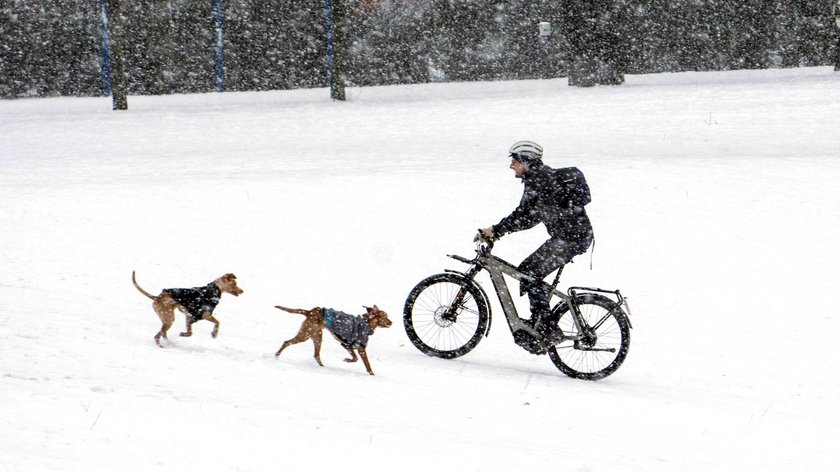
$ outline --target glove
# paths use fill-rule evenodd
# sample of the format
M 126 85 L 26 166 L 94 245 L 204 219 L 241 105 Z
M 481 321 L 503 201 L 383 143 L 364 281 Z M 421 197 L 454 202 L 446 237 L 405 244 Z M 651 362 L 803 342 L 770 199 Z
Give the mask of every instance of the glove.
M 478 242 L 487 243 L 494 241 L 497 239 L 495 235 L 492 227 L 487 227 L 489 228 L 479 229 L 473 240 L 474 242 Z

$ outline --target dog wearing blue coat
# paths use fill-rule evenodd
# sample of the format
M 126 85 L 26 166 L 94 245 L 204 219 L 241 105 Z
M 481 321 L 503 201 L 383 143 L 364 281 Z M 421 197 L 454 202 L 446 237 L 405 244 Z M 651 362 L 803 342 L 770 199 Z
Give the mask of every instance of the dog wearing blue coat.
M 317 307 L 310 310 L 296 309 L 279 306 L 274 307 L 287 312 L 306 316 L 296 336 L 284 342 L 274 357 L 278 357 L 289 345 L 297 344 L 312 338 L 314 346 L 314 356 L 318 364 L 323 367 L 320 355 L 323 328 L 326 328 L 341 344 L 350 354 L 350 358 L 345 359 L 345 362 L 356 362 L 360 356 L 369 375 L 374 375 L 366 353 L 366 348 L 369 338 L 377 327 L 389 328 L 392 323 L 387 314 L 375 305 L 371 307 L 365 307 L 366 313 L 362 315 L 352 315 L 328 308 Z

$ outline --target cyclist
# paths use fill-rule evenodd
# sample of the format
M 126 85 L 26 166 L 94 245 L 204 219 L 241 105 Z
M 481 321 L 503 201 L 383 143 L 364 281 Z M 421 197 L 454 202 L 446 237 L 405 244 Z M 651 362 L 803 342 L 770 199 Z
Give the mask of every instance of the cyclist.
M 568 189 L 563 183 L 558 171 L 542 163 L 543 148 L 533 141 L 518 141 L 509 148 L 510 166 L 517 178 L 522 180 L 524 187 L 522 199 L 516 209 L 509 215 L 493 226 L 479 230 L 474 241 L 495 241 L 506 234 L 532 228 L 542 222 L 548 231 L 550 238 L 520 264 L 518 270 L 533 278 L 531 282 L 523 281 L 520 287 L 521 294 L 528 293 L 530 305 L 532 326 L 538 320 L 543 320 L 535 328 L 545 336 L 551 338 L 557 327 L 558 319 L 551 317 L 549 306 L 550 293 L 539 285 L 546 276 L 556 270 L 560 273 L 565 265 L 577 255 L 584 253 L 593 242 L 594 236 L 590 221 L 583 206 L 574 205 Z

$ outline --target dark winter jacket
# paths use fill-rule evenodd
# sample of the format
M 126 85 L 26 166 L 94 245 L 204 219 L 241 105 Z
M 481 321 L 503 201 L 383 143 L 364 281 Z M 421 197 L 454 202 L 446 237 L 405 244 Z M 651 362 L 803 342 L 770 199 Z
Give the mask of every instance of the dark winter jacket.
M 522 198 L 517 208 L 493 227 L 494 234 L 499 237 L 505 234 L 532 228 L 541 222 L 545 225 L 551 238 L 588 246 L 593 237 L 591 224 L 584 208 L 571 203 L 557 170 L 540 163 L 535 163 L 523 176 L 524 189 Z
M 326 326 L 329 331 L 336 336 L 343 346 L 347 349 L 365 348 L 367 344 L 369 336 L 374 332 L 365 320 L 360 315 L 352 315 L 339 311 L 328 308 L 322 308 L 321 312 Z
M 205 286 L 187 289 L 181 288 L 167 289 L 163 290 L 170 295 L 174 300 L 185 308 L 189 314 L 189 322 L 192 323 L 202 319 L 202 313 L 212 313 L 220 301 L 221 291 L 215 283 L 211 283 Z

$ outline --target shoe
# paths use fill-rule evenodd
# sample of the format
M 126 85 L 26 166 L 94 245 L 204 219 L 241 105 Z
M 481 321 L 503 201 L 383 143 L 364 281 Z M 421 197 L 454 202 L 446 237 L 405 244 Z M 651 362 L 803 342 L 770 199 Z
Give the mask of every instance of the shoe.
M 552 344 L 559 343 L 565 339 L 563 332 L 558 328 L 556 324 L 541 324 L 536 328 L 538 333 L 548 342 Z

